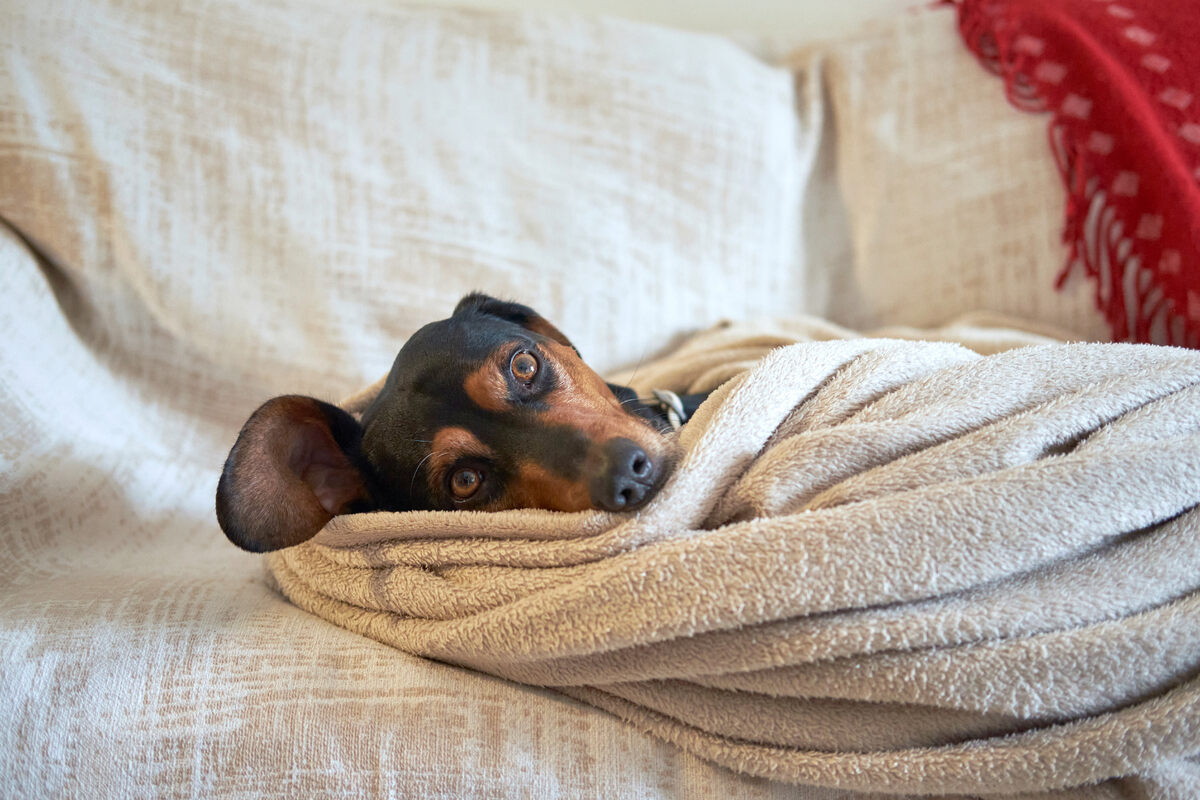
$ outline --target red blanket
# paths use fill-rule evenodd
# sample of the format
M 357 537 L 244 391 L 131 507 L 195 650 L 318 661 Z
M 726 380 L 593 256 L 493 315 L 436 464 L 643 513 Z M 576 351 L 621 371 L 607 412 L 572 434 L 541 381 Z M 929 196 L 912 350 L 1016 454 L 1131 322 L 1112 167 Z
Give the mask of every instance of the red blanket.
M 1070 244 L 1070 259 L 1059 279 L 1060 285 L 1073 270 L 1082 269 L 1097 282 L 1097 304 L 1112 326 L 1113 338 L 1200 347 L 1200 3 L 1195 0 L 951 0 L 958 8 L 960 29 L 968 46 L 988 68 L 1003 76 L 1009 100 L 1022 109 L 1052 111 L 1050 139 L 1068 194 L 1064 239 Z

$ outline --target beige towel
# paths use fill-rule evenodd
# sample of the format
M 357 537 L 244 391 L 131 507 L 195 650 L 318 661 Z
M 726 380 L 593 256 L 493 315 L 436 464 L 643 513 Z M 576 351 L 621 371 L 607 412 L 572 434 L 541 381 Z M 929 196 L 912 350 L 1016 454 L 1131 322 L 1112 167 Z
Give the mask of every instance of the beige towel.
M 759 330 L 726 327 L 695 338 L 672 356 L 617 378 L 685 391 L 721 385 L 679 435 L 684 457 L 658 498 L 636 515 L 528 511 L 378 514 L 339 517 L 311 542 L 266 557 L 273 579 L 295 604 L 350 629 L 417 654 L 564 692 L 731 769 L 798 784 L 899 793 L 980 795 L 1051 792 L 1134 775 L 1120 786 L 1165 799 L 1200 794 L 1200 353 L 1134 345 L 1037 344 L 984 357 L 955 343 L 840 339 L 841 330 L 798 324 Z M 988 353 L 1043 338 L 990 339 L 965 328 L 947 332 Z M 1115 783 L 1082 790 L 1117 797 Z M 346 404 L 360 409 L 371 390 Z

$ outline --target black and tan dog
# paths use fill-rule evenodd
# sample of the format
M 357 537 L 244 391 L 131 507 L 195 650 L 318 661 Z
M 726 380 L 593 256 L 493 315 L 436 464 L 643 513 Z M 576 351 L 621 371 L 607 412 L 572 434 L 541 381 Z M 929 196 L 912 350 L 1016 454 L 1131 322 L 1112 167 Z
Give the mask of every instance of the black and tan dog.
M 574 347 L 559 330 L 528 307 L 476 293 L 462 298 L 451 317 L 420 328 L 401 349 L 380 393 L 363 414 L 361 423 L 339 408 L 307 396 L 281 396 L 268 401 L 247 420 L 230 453 L 217 487 L 217 519 L 230 540 L 244 549 L 260 552 L 291 546 L 313 537 L 334 515 L 378 510 L 539 508 L 566 511 L 593 509 L 630 512 L 646 504 L 667 479 L 674 457 L 665 408 L 641 402 L 631 389 L 607 383 L 583 362 Z M 680 397 L 684 420 L 703 401 L 705 394 Z

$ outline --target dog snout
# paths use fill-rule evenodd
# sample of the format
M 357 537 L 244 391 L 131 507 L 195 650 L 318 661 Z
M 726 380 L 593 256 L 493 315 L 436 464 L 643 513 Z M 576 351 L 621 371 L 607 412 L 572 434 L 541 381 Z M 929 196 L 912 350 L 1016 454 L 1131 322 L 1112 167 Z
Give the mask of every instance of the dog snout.
M 618 437 L 607 442 L 603 449 L 602 465 L 591 481 L 591 500 L 597 508 L 610 511 L 626 511 L 635 509 L 645 503 L 652 495 L 661 469 L 640 445 L 628 438 Z

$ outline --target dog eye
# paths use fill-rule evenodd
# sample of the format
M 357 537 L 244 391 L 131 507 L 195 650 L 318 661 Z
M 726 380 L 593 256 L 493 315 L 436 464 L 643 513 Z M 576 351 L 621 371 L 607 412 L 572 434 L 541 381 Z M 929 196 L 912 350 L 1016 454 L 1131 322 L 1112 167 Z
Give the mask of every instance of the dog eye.
M 525 352 L 521 352 L 514 356 L 511 363 L 510 369 L 514 377 L 520 382 L 527 383 L 533 380 L 537 373 L 539 368 L 538 360 L 531 353 Z
M 476 493 L 483 481 L 483 477 L 478 470 L 470 468 L 463 468 L 455 471 L 450 479 L 450 489 L 458 500 L 467 500 Z

